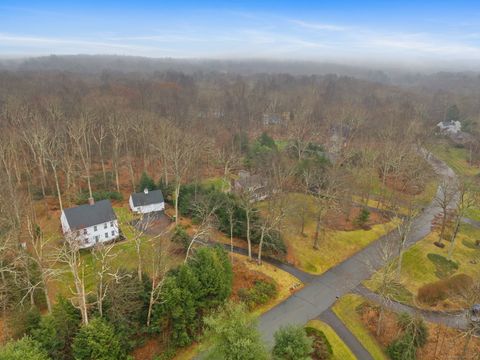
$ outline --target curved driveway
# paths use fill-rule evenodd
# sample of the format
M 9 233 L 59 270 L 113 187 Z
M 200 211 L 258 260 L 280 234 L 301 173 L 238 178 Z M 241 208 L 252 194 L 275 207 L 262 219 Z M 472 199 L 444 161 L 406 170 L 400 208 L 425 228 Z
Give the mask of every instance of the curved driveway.
M 398 238 L 398 233 L 394 230 L 352 256 L 343 262 L 319 276 L 305 276 L 306 286 L 283 302 L 262 315 L 259 319 L 259 330 L 266 342 L 271 344 L 273 340 L 273 334 L 282 326 L 289 324 L 303 325 L 310 320 L 319 317 L 331 307 L 338 297 L 350 292 L 359 286 L 361 282 L 371 277 L 373 273 L 384 265 L 381 254 L 381 250 L 385 241 Z M 440 211 L 433 201 L 415 220 L 414 229 L 410 234 L 405 244 L 408 248 L 429 234 L 432 220 Z M 455 182 L 455 174 L 446 164 L 426 154 L 426 158 L 443 181 Z

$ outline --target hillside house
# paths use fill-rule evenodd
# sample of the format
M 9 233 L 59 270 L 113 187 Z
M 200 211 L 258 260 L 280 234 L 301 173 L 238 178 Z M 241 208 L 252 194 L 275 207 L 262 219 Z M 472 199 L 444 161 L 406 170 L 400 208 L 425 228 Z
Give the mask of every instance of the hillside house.
M 163 194 L 161 190 L 150 191 L 146 188 L 143 192 L 131 194 L 129 200 L 129 204 L 132 211 L 136 213 L 142 214 L 146 214 L 156 212 L 160 212 L 164 210 L 165 206 Z
M 102 200 L 95 203 L 91 198 L 88 204 L 63 210 L 60 218 L 63 233 L 66 239 L 72 241 L 78 241 L 80 248 L 88 248 L 100 243 L 104 243 L 112 241 L 119 237 L 119 230 L 117 218 L 109 200 Z
M 266 199 L 268 196 L 268 192 L 267 183 L 259 174 L 252 175 L 247 171 L 241 170 L 238 175 L 238 178 L 234 180 L 233 187 L 234 192 L 238 194 L 240 193 L 249 192 L 251 195 L 253 201 L 260 201 Z
M 441 131 L 443 133 L 451 135 L 457 134 L 461 132 L 462 126 L 460 121 L 456 121 L 453 120 L 449 121 L 443 121 L 437 124 L 437 126 Z

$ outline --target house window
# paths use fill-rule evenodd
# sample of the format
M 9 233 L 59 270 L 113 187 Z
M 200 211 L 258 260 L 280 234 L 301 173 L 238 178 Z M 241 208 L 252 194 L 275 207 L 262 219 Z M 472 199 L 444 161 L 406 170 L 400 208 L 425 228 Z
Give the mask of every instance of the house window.
M 111 232 L 112 237 L 115 236 L 115 232 L 113 229 Z
M 84 229 L 83 232 L 84 235 L 87 235 L 88 234 L 87 229 Z
M 113 221 L 110 222 L 110 227 L 111 227 L 115 226 L 113 225 Z
M 105 233 L 105 238 L 108 238 L 108 233 Z
M 107 229 L 108 224 L 106 223 L 104 223 L 104 229 Z
M 98 243 L 99 241 L 99 237 L 97 234 L 95 237 L 95 242 Z
M 97 225 L 94 226 L 94 231 L 97 231 Z

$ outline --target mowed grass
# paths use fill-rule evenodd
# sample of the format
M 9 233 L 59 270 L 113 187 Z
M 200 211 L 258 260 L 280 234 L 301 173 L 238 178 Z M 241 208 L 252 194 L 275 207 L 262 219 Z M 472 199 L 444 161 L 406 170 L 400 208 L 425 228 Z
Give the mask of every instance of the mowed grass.
M 222 192 L 226 192 L 230 191 L 231 185 L 227 178 L 221 177 L 212 177 L 214 178 L 209 178 L 202 181 L 201 184 L 208 188 L 212 187 L 216 190 Z
M 480 174 L 480 168 L 470 165 L 468 161 L 469 157 L 467 149 L 463 148 L 457 148 L 453 146 L 446 142 L 440 142 L 432 146 L 431 150 L 436 156 L 442 160 L 455 171 L 458 175 L 465 176 L 474 176 Z
M 327 338 L 332 347 L 333 353 L 331 360 L 355 360 L 357 359 L 351 351 L 350 349 L 337 334 L 329 325 L 321 321 L 317 320 L 310 320 L 306 325 L 306 327 L 311 327 L 319 330 L 323 332 Z
M 326 230 L 319 243 L 319 250 L 313 249 L 313 239 L 315 232 L 316 223 L 315 218 L 315 201 L 313 197 L 307 195 L 295 193 L 291 193 L 286 195 L 291 208 L 282 226 L 282 234 L 287 246 L 289 254 L 289 260 L 294 262 L 296 266 L 305 271 L 315 274 L 320 274 L 345 260 L 349 257 L 394 228 L 397 222 L 393 221 L 383 224 L 374 225 L 370 230 L 360 230 L 348 231 Z M 304 235 L 300 234 L 300 228 L 301 221 L 298 215 L 300 206 L 306 205 L 305 226 Z
M 388 359 L 381 346 L 364 326 L 356 309 L 366 301 L 361 296 L 353 294 L 347 294 L 339 299 L 333 306 L 333 311 L 372 356 L 376 360 L 388 360 Z
M 402 263 L 401 284 L 414 295 L 409 301 L 413 306 L 419 287 L 439 280 L 443 277 L 438 275 L 446 268 L 442 264 L 447 260 L 450 243 L 443 241 L 447 245 L 442 250 L 433 244 L 438 238 L 437 234 L 432 233 L 406 251 L 404 254 Z M 480 248 L 475 246 L 475 241 L 480 238 L 480 230 L 467 224 L 462 224 L 452 256 L 451 260 L 458 264 L 458 269 L 452 269 L 452 274 L 458 274 L 463 273 L 472 277 L 476 277 L 480 276 Z M 370 280 L 365 283 L 367 287 L 375 291 L 378 283 L 377 278 L 378 275 L 374 275 Z M 406 299 L 395 299 L 399 301 L 403 301 Z
M 128 208 L 120 207 L 115 207 L 114 210 L 117 216 L 121 230 L 126 239 L 115 243 L 112 251 L 111 266 L 114 271 L 121 268 L 133 271 L 137 269 L 138 265 L 138 258 L 134 239 L 134 229 L 130 223 L 135 218 Z M 95 276 L 96 270 L 99 265 L 93 254 L 91 249 L 80 250 L 82 263 L 84 271 L 86 291 L 91 292 L 95 290 L 96 283 Z M 73 278 L 68 268 L 65 264 L 60 263 L 56 266 L 63 272 L 59 278 L 53 283 L 56 294 L 61 294 L 65 296 L 71 296 L 71 290 L 73 287 Z M 148 274 L 152 263 L 152 243 L 149 241 L 152 237 L 148 235 L 144 235 L 140 237 L 141 245 L 141 251 L 143 262 L 143 272 Z M 174 256 L 169 257 L 171 267 L 180 263 L 181 259 Z

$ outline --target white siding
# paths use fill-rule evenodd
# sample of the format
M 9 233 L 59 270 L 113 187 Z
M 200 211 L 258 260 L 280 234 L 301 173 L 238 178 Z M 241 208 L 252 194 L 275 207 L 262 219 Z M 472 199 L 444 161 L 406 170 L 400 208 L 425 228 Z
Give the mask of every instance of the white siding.
M 133 204 L 132 198 L 130 195 L 129 203 L 131 210 L 134 212 L 142 214 L 147 214 L 147 213 L 163 211 L 165 209 L 165 205 L 164 202 L 159 203 L 155 204 L 152 204 L 144 206 L 139 206 L 135 207 Z
M 74 240 L 79 242 L 79 248 L 86 248 L 91 247 L 98 243 L 102 243 L 111 241 L 119 237 L 118 221 L 116 220 L 100 224 L 75 231 L 71 232 L 63 212 L 61 218 L 63 232 L 66 237 Z M 64 222 L 66 223 L 66 227 L 64 227 Z

